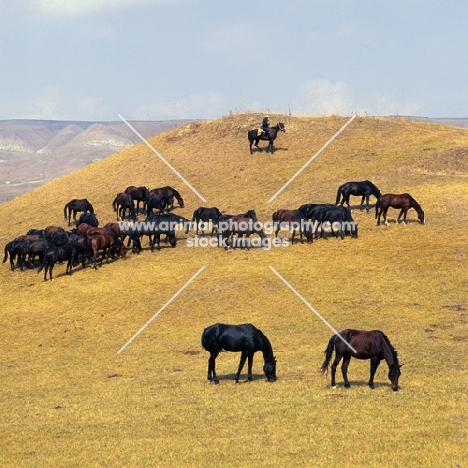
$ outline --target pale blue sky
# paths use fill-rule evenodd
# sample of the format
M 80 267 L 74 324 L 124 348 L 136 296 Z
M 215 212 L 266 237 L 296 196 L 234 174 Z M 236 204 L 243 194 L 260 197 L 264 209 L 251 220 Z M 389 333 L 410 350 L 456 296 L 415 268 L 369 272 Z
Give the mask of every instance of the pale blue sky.
M 433 117 L 468 117 L 468 2 L 460 0 L 408 0 L 394 1 L 362 0 L 288 0 L 260 2 L 249 0 L 224 1 L 214 0 L 0 0 L 0 119 L 23 118 L 73 120 L 118 120 L 118 113 L 130 120 L 157 120 L 187 118 L 216 118 L 231 112 L 252 110 L 288 113 L 295 115 L 349 115 L 355 111 L 362 115 L 415 115 Z

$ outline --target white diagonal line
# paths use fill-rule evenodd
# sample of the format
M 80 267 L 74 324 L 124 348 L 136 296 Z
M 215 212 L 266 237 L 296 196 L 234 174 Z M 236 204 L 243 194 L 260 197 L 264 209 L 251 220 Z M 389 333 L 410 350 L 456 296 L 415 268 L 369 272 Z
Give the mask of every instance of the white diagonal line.
M 169 301 L 168 301 L 159 309 L 157 313 L 152 316 L 131 338 L 116 354 L 119 354 L 139 335 L 158 315 L 188 286 L 207 266 L 202 266 L 195 275 L 194 275 L 171 297 Z
M 206 202 L 205 198 L 177 171 L 150 143 L 122 116 L 119 113 L 118 116 L 137 136 L 157 155 L 176 175 L 196 194 L 202 201 Z
M 268 267 L 289 287 L 301 300 L 306 306 L 316 314 L 316 316 L 320 318 L 338 337 L 355 353 L 357 352 L 339 333 L 339 332 L 330 325 L 329 322 L 324 319 L 323 316 L 318 313 L 315 308 L 310 305 L 288 282 L 271 266 Z
M 275 199 L 297 176 L 317 157 L 336 137 L 357 117 L 355 113 L 340 130 L 333 135 L 333 137 L 328 140 L 309 160 L 291 177 L 291 179 L 284 184 L 268 201 L 268 204 Z

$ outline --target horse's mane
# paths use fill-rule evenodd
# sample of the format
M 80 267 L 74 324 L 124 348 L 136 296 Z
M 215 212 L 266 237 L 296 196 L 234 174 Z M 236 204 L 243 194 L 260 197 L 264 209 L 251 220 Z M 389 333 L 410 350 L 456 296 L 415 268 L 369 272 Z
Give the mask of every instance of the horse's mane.
M 262 347 L 261 349 L 264 355 L 265 362 L 274 360 L 274 358 L 272 346 L 268 338 L 259 330 L 257 330 L 256 336 L 257 336 L 261 343 Z
M 408 195 L 408 196 L 412 204 L 414 209 L 419 212 L 422 210 L 422 209 L 419 203 L 409 194 Z
M 393 356 L 394 360 L 393 366 L 397 366 L 399 365 L 398 358 L 398 354 L 396 350 L 392 344 L 391 343 L 388 337 L 380 330 L 373 330 L 373 332 L 378 333 L 380 334 L 390 349 Z

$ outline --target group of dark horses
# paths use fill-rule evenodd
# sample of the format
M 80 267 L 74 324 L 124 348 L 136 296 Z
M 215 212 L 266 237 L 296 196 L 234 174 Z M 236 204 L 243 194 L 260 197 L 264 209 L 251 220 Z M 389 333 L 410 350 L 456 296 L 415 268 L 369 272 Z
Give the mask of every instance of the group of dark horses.
M 76 227 L 69 231 L 57 226 L 49 226 L 44 229 L 31 229 L 24 235 L 18 237 L 7 243 L 4 249 L 3 264 L 9 259 L 12 272 L 17 266 L 23 271 L 25 266 L 34 270 L 36 258 L 39 263 L 38 273 L 44 270 L 44 280 L 53 279 L 53 268 L 58 263 L 67 262 L 65 274 L 71 275 L 73 267 L 81 262 L 83 269 L 88 261 L 96 270 L 97 266 L 98 253 L 102 251 L 101 264 L 105 257 L 108 262 L 111 256 L 116 255 L 125 259 L 127 250 L 123 243 L 123 239 L 126 233 L 121 232 L 118 223 L 108 223 L 103 228 L 98 228 L 99 222 L 93 212 L 87 211 L 82 213 L 80 217 L 76 222 Z M 90 203 L 81 205 L 89 207 Z M 79 205 L 68 204 L 70 207 Z
M 403 215 L 403 224 L 406 225 L 407 214 L 409 209 L 413 208 L 417 213 L 419 221 L 425 225 L 425 215 L 420 205 L 409 193 L 397 194 L 389 193 L 382 195 L 379 189 L 371 182 L 367 180 L 360 182 L 348 182 L 342 185 L 338 188 L 336 200 L 335 204 L 343 206 L 345 202 L 351 211 L 349 200 L 351 195 L 356 196 L 362 196 L 361 201 L 360 208 L 363 208 L 364 201 L 366 201 L 366 209 L 369 213 L 369 199 L 372 194 L 377 200 L 375 207 L 375 217 L 377 220 L 377 225 L 380 225 L 380 219 L 382 215 L 385 225 L 388 225 L 387 214 L 389 208 L 399 209 L 400 212 L 397 218 L 396 223 L 398 224 Z
M 336 388 L 335 374 L 338 364 L 343 360 L 342 366 L 341 366 L 345 388 L 350 388 L 350 383 L 347 376 L 348 365 L 352 357 L 362 360 L 370 359 L 370 377 L 368 384 L 371 389 L 375 389 L 374 378 L 377 369 L 381 361 L 385 360 L 389 370 L 388 375 L 392 390 L 397 391 L 402 364 L 399 363 L 397 352 L 386 335 L 382 332 L 377 330 L 373 331 L 346 329 L 330 338 L 327 348 L 324 352 L 326 358 L 321 367 L 322 373 L 327 372 L 334 351 L 336 356 L 331 366 L 332 373 L 331 380 L 332 387 Z M 273 382 L 277 379 L 276 372 L 276 361 L 270 341 L 263 332 L 251 324 L 232 325 L 217 323 L 204 329 L 201 339 L 202 347 L 209 353 L 207 378 L 209 382 L 219 384 L 219 380 L 215 368 L 215 360 L 221 351 L 241 352 L 239 365 L 234 380 L 238 385 L 241 372 L 247 359 L 248 365 L 247 379 L 250 383 L 253 379 L 252 370 L 254 353 L 261 351 L 264 359 L 263 371 L 268 381 Z

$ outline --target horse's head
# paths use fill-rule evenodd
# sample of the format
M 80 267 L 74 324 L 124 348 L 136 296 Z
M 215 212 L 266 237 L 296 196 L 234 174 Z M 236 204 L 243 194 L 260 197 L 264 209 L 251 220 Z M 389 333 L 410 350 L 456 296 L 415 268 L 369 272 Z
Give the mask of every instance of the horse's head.
M 282 122 L 278 123 L 278 125 L 277 125 L 279 130 L 285 132 L 286 132 L 285 128 L 284 123 L 280 123 Z
M 425 214 L 423 210 L 422 211 L 422 208 L 418 214 L 418 218 L 421 223 L 421 224 L 425 224 Z
M 398 381 L 401 374 L 400 368 L 401 368 L 403 364 L 399 365 L 400 364 L 396 363 L 390 367 L 389 370 L 388 377 L 391 382 L 391 387 L 393 391 L 397 391 L 398 389 Z
M 273 360 L 265 363 L 263 367 L 264 372 L 269 382 L 273 382 L 277 380 L 276 373 L 276 360 L 273 356 Z

